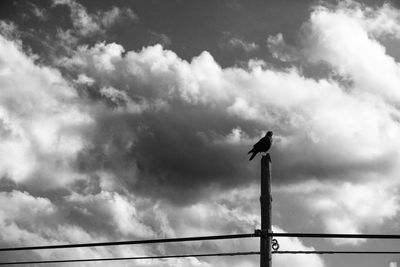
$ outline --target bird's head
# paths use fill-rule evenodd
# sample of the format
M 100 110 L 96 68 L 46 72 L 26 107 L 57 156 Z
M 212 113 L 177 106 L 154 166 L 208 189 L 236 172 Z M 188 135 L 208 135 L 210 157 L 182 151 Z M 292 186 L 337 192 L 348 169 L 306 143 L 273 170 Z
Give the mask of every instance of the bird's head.
M 272 137 L 273 133 L 272 131 L 268 131 L 266 134 L 266 136 L 271 137 Z

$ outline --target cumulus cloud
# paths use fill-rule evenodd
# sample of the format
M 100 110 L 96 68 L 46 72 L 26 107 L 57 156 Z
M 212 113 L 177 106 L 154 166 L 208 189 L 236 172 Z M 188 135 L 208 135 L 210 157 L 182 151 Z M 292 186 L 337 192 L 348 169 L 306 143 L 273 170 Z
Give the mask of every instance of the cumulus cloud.
M 387 38 L 394 38 L 398 39 L 400 31 L 399 25 L 400 17 L 398 10 L 393 6 L 389 3 L 383 3 L 382 6 L 371 7 L 361 3 L 354 1 L 343 1 L 339 2 L 337 6 L 330 6 L 329 9 L 333 11 L 339 15 L 343 15 L 347 17 L 351 17 L 355 21 L 367 31 L 369 35 L 380 38 L 384 37 Z M 322 10 L 325 8 L 320 6 L 316 8 Z
M 391 57 L 386 54 L 385 47 L 375 39 L 369 35 L 370 31 L 375 29 L 369 22 L 368 27 L 362 23 L 349 12 L 344 11 L 334 12 L 328 9 L 320 8 L 315 10 L 312 15 L 309 24 L 305 26 L 309 32 L 303 41 L 304 45 L 303 51 L 310 62 L 314 63 L 325 62 L 332 66 L 338 74 L 349 78 L 354 83 L 353 87 L 357 90 L 372 93 L 396 105 L 400 99 L 399 91 L 396 89 L 399 82 L 399 67 L 397 62 Z M 353 12 L 362 12 L 362 10 L 358 9 Z
M 344 178 L 367 170 L 379 173 L 389 170 L 395 166 L 397 153 L 393 145 L 399 130 L 396 118 L 400 115 L 396 108 L 358 86 L 349 91 L 333 80 L 329 79 L 314 80 L 303 77 L 296 69 L 277 71 L 256 65 L 247 70 L 236 68 L 222 69 L 208 53 L 203 53 L 189 62 L 182 60 L 173 51 L 164 50 L 158 45 L 146 48 L 139 52 L 128 51 L 123 57 L 124 48 L 116 44 L 98 44 L 93 47 L 81 47 L 72 58 L 65 58 L 59 63 L 72 71 L 83 72 L 97 81 L 101 97 L 106 98 L 103 87 L 117 88 L 122 91 L 125 98 L 140 105 L 147 119 L 142 126 L 131 156 L 138 159 L 137 166 L 139 173 L 158 170 L 172 171 L 170 182 L 177 181 L 175 177 L 186 177 L 203 162 L 212 167 L 221 148 L 220 136 L 226 136 L 234 129 L 239 128 L 250 137 L 244 138 L 234 144 L 226 144 L 226 149 L 243 149 L 262 135 L 262 129 L 269 127 L 277 130 L 276 151 L 277 163 L 276 172 L 283 182 L 288 179 L 316 177 L 323 178 Z M 238 180 L 249 170 L 240 158 L 232 159 L 231 165 Z M 169 150 L 189 149 L 182 158 L 177 153 L 172 157 L 167 155 Z M 182 166 L 188 166 L 188 171 L 180 174 L 184 169 L 173 166 L 179 162 L 187 162 Z M 183 147 L 179 143 L 186 138 L 195 147 Z M 187 121 L 197 121 L 191 131 L 187 131 Z M 163 122 L 174 121 L 175 129 L 163 126 Z M 185 118 L 175 111 L 179 105 L 180 110 L 185 110 Z M 204 168 L 200 167 L 196 172 L 205 178 Z M 138 118 L 132 116 L 125 118 L 133 124 Z M 223 123 L 217 126 L 213 121 L 218 117 Z M 187 156 L 192 154 L 202 160 L 196 161 Z M 225 178 L 212 175 L 209 181 Z M 132 155 L 143 149 L 141 157 Z M 148 155 L 146 151 L 159 151 Z M 202 112 L 202 116 L 198 117 L 198 112 Z M 197 164 L 189 164 L 188 160 Z M 175 140 L 176 135 L 181 137 Z
M 1 37 L 0 42 L 1 49 L 0 82 L 2 88 L 0 100 L 1 101 L 0 112 L 3 137 L 1 141 L 0 152 L 3 158 L 0 170 L 1 176 L 8 176 L 15 181 L 20 182 L 40 178 L 48 180 L 48 185 L 57 184 L 69 173 L 69 166 L 84 143 L 81 134 L 82 127 L 89 124 L 91 119 L 81 108 L 76 93 L 61 76 L 60 72 L 52 68 L 37 66 L 32 59 L 22 53 L 18 45 Z

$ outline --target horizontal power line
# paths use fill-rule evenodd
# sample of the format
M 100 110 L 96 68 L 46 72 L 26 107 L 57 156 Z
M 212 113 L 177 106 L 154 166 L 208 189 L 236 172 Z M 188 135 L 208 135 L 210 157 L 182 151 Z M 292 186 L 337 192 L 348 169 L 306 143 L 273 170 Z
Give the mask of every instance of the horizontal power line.
M 121 241 L 111 242 L 85 243 L 73 244 L 55 245 L 33 246 L 0 248 L 0 252 L 7 251 L 34 250 L 53 249 L 72 248 L 87 247 L 110 246 L 130 245 L 139 244 L 165 243 L 178 242 L 200 241 L 229 239 L 244 238 L 259 237 L 261 235 L 256 231 L 255 233 L 247 234 L 220 235 L 216 236 L 183 237 L 181 238 L 152 239 L 146 240 Z M 267 236 L 276 237 L 292 237 L 315 238 L 344 238 L 377 239 L 400 239 L 400 235 L 372 234 L 335 234 L 313 233 L 268 233 Z
M 135 260 L 158 259 L 178 258 L 197 257 L 205 257 L 228 256 L 235 256 L 254 255 L 258 255 L 261 253 L 256 251 L 250 252 L 244 252 L 222 253 L 196 254 L 173 255 L 151 256 L 129 257 L 100 258 L 94 259 L 74 259 L 58 260 L 36 261 L 31 261 L 9 262 L 0 262 L 0 265 L 12 265 L 33 264 L 38 264 L 61 263 L 84 262 L 107 261 L 112 261 Z
M 400 254 L 400 251 L 310 251 L 306 250 L 308 251 L 273 251 L 270 253 L 275 254 Z
M 85 259 L 75 259 L 55 260 L 33 261 L 6 262 L 0 262 L 0 265 L 12 265 L 35 264 L 63 263 L 82 262 L 110 261 L 138 260 L 159 259 L 177 258 L 200 257 L 232 256 L 258 255 L 261 253 L 257 251 L 253 251 L 249 252 L 243 252 L 221 253 L 195 254 L 172 255 L 150 256 L 128 257 L 101 258 Z M 400 251 L 310 251 L 272 251 L 272 254 L 400 254 Z
M 314 238 L 341 238 L 360 239 L 400 239 L 400 235 L 386 234 L 336 234 L 314 233 L 278 233 L 272 232 L 274 233 L 269 233 L 265 234 L 268 236 L 275 237 L 293 237 Z
M 18 247 L 0 248 L 0 252 L 7 251 L 33 250 L 53 249 L 72 248 L 88 247 L 109 246 L 131 245 L 138 244 L 145 244 L 162 243 L 181 242 L 196 241 L 215 240 L 230 239 L 245 238 L 258 237 L 253 233 L 251 234 L 237 234 L 229 235 L 207 236 L 190 237 L 174 238 L 154 239 L 144 240 L 124 241 L 110 242 L 88 243 L 72 244 L 56 245 L 34 246 Z

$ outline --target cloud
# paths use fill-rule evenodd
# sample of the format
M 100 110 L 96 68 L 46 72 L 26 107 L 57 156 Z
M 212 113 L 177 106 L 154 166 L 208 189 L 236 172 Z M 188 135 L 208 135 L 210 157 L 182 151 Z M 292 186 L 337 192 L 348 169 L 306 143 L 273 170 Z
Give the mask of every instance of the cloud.
M 109 10 L 105 11 L 98 11 L 95 13 L 89 13 L 86 7 L 74 0 L 54 0 L 53 3 L 54 6 L 61 5 L 65 5 L 69 7 L 71 13 L 70 14 L 72 22 L 75 32 L 79 35 L 84 37 L 91 36 L 97 34 L 103 34 L 105 30 L 117 24 L 126 19 L 137 21 L 139 17 L 129 8 L 125 8 L 121 10 L 119 7 L 113 7 Z
M 150 38 L 149 44 L 153 45 L 154 44 L 160 44 L 164 47 L 169 47 L 172 43 L 172 42 L 171 38 L 167 35 L 163 33 L 159 33 L 152 31 L 149 32 Z
M 278 187 L 274 193 L 276 197 L 278 208 L 283 213 L 309 214 L 309 218 L 305 217 L 296 221 L 297 224 L 310 224 L 312 228 L 331 233 L 353 233 L 358 234 L 371 231 L 368 230 L 383 224 L 385 220 L 393 219 L 399 211 L 398 186 L 396 181 L 384 182 L 380 179 L 367 182 L 354 183 L 346 182 L 345 183 L 312 181 L 286 186 Z M 333 243 L 337 245 L 349 244 L 354 245 L 359 245 L 367 241 L 364 239 L 332 239 Z M 293 207 L 285 206 L 289 203 L 304 203 Z M 322 226 L 319 225 L 322 221 Z
M 60 208 L 57 204 L 53 203 L 48 198 L 35 197 L 26 192 L 14 190 L 12 192 L 0 192 L 0 201 L 9 205 L 4 205 L 0 211 L 0 230 L 1 228 L 0 241 L 3 247 L 48 244 L 57 244 L 69 242 L 86 242 L 95 240 L 97 238 L 89 234 L 78 226 L 64 224 Z M 73 251 L 52 251 L 24 252 L 2 253 L 2 261 L 15 261 L 16 257 L 20 260 L 29 260 L 45 258 L 63 258 L 67 257 L 72 258 L 88 256 L 97 256 L 101 255 L 94 251 L 80 249 Z
M 18 45 L 1 37 L 0 42 L 1 49 L 0 56 L 1 61 L 0 68 L 0 83 L 2 88 L 0 102 L 1 131 L 3 136 L 0 147 L 0 153 L 3 158 L 0 169 L 1 176 L 7 176 L 16 181 L 21 182 L 40 177 L 48 181 L 47 185 L 56 184 L 63 180 L 63 175 L 69 174 L 70 169 L 69 165 L 74 159 L 76 154 L 83 146 L 84 141 L 80 132 L 85 125 L 90 125 L 91 118 L 82 110 L 75 90 L 71 88 L 58 71 L 52 68 L 37 66 L 32 59 L 23 54 Z M 57 169 L 57 179 L 53 178 Z
M 41 220 L 41 216 L 46 217 L 55 212 L 56 208 L 48 199 L 40 198 L 35 198 L 30 195 L 27 192 L 14 191 L 10 192 L 1 192 L 0 197 L 3 203 L 8 202 L 6 203 L 10 204 L 1 209 L 1 213 L 2 221 L 11 221 L 15 222 L 16 219 L 21 219 L 25 221 L 19 223 L 24 224 L 27 226 L 31 226 L 34 224 L 30 224 L 30 219 Z
M 0 34 L 4 37 L 10 40 L 17 40 L 21 37 L 20 36 L 17 25 L 13 22 L 12 21 L 8 21 L 0 20 Z
M 385 47 L 370 35 L 371 31 L 377 30 L 372 21 L 361 23 L 359 18 L 355 17 L 352 12 L 359 13 L 364 12 L 361 9 L 340 11 L 335 12 L 325 8 L 317 8 L 310 17 L 310 23 L 305 26 L 305 31 L 309 31 L 303 41 L 304 45 L 303 52 L 308 60 L 312 63 L 325 62 L 334 68 L 337 73 L 342 76 L 348 77 L 354 84 L 353 86 L 355 90 L 372 93 L 394 104 L 398 104 L 400 96 L 396 89 L 399 82 L 399 66 L 394 59 L 386 54 Z M 389 9 L 386 5 L 385 9 Z
M 129 8 L 125 8 L 121 10 L 120 8 L 114 6 L 114 7 L 107 11 L 102 11 L 97 13 L 97 15 L 100 19 L 101 16 L 101 22 L 103 26 L 107 28 L 111 27 L 120 22 L 124 19 L 129 19 L 135 21 L 139 19 L 137 15 Z
M 236 36 L 233 36 L 232 33 L 227 32 L 226 31 L 220 41 L 219 46 L 224 49 L 237 50 L 242 51 L 246 53 L 250 53 L 258 50 L 259 49 L 259 45 L 253 42 L 249 42 L 240 38 Z
M 347 18 L 351 18 L 364 28 L 368 33 L 376 38 L 393 38 L 398 39 L 400 36 L 400 29 L 398 24 L 400 20 L 400 15 L 398 11 L 394 6 L 389 3 L 383 3 L 382 6 L 371 7 L 360 3 L 355 1 L 342 1 L 336 6 L 331 6 L 324 10 L 330 10 L 339 15 L 343 15 L 347 17 Z M 323 10 L 325 7 L 317 7 L 317 9 Z
M 275 58 L 277 58 L 284 62 L 293 62 L 297 60 L 298 60 L 299 55 L 297 54 L 299 53 L 296 47 L 288 45 L 285 41 L 281 32 L 274 36 L 269 36 L 267 39 L 267 45 L 269 50 Z
M 70 9 L 72 22 L 74 27 L 80 35 L 85 36 L 93 34 L 101 31 L 101 27 L 97 22 L 95 17 L 88 13 L 85 7 L 79 3 L 73 0 L 56 0 L 53 5 L 67 5 Z
M 97 81 L 99 89 L 110 86 L 141 107 L 142 114 L 126 117 L 121 113 L 114 115 L 128 121 L 130 125 L 137 124 L 141 116 L 147 116 L 139 134 L 132 138 L 136 140 L 127 159 L 132 157 L 138 159 L 136 163 L 140 173 L 165 171 L 164 175 L 172 170 L 170 183 L 181 177 L 197 175 L 207 177 L 202 163 L 212 166 L 226 156 L 219 155 L 222 145 L 216 141 L 222 136 L 227 136 L 233 129 L 240 128 L 248 137 L 234 144 L 226 144 L 225 149 L 244 149 L 262 135 L 262 129 L 269 128 L 276 129 L 277 137 L 275 147 L 277 161 L 276 172 L 283 182 L 288 179 L 316 177 L 323 178 L 346 177 L 350 174 L 361 173 L 366 170 L 381 173 L 394 167 L 397 153 L 393 146 L 399 129 L 395 118 L 399 116 L 397 108 L 355 86 L 351 92 L 332 79 L 313 80 L 304 77 L 295 69 L 277 71 L 257 65 L 247 70 L 236 68 L 222 69 L 208 53 L 203 53 L 189 62 L 182 60 L 172 51 L 164 50 L 159 45 L 145 48 L 139 52 L 128 51 L 123 57 L 123 49 L 119 44 L 101 44 L 90 47 L 80 47 L 72 58 L 65 58 L 59 63 L 71 70 L 83 73 Z M 248 169 L 240 157 L 232 160 L 232 170 L 239 177 L 244 176 Z M 182 149 L 182 155 L 196 155 L 196 157 L 174 155 L 168 156 L 168 151 Z M 210 175 L 210 181 L 216 179 L 221 181 L 228 176 L 228 167 L 222 176 Z M 187 140 L 194 147 L 182 147 L 183 140 Z M 162 124 L 168 121 L 174 121 L 174 128 Z M 225 123 L 218 125 L 214 123 L 214 117 Z M 183 163 L 189 170 L 179 174 L 186 169 L 177 162 Z M 188 129 L 189 121 L 196 122 Z M 212 173 L 219 173 L 217 165 Z M 145 151 L 159 151 L 150 154 Z M 197 162 L 194 158 L 203 159 Z M 185 116 L 179 115 L 184 111 Z
M 245 51 L 246 52 L 251 52 L 256 50 L 260 47 L 258 45 L 253 42 L 247 42 L 242 40 L 238 38 L 231 38 L 228 42 L 228 46 L 232 47 L 233 48 L 239 48 Z
M 106 240 L 107 236 L 104 232 L 107 228 L 100 230 L 94 231 L 81 221 L 79 216 L 70 216 L 80 208 L 79 203 L 81 201 L 72 196 L 64 203 L 52 203 L 49 199 L 40 197 L 34 197 L 28 193 L 14 190 L 10 192 L 0 192 L 0 200 L 4 203 L 10 204 L 0 209 L 0 242 L 3 247 L 34 245 L 41 245 L 75 243 L 96 242 L 101 242 Z M 92 258 L 111 257 L 124 257 L 135 255 L 145 255 L 150 252 L 140 247 L 132 248 L 116 247 L 118 248 L 84 248 L 60 250 L 47 250 L 31 252 L 24 252 L 2 253 L 2 261 L 9 261 L 22 260 L 30 261 L 35 260 Z M 115 221 L 118 230 L 130 232 L 144 230 L 136 225 L 132 225 L 132 220 L 128 224 L 124 223 L 124 218 L 131 216 L 130 212 L 126 213 L 120 209 L 124 202 L 117 194 L 115 201 L 109 201 L 107 194 L 99 194 L 95 198 L 103 202 L 100 204 L 106 204 L 107 208 L 111 208 L 110 213 L 101 214 L 102 210 L 94 213 L 99 221 L 98 225 L 106 219 L 109 214 Z M 93 212 L 93 204 L 97 205 L 93 198 L 89 201 L 84 213 Z M 106 263 L 114 266 L 121 266 L 121 263 Z M 119 237 L 113 236 L 112 241 Z
M 28 3 L 28 4 L 30 7 L 32 13 L 40 20 L 45 21 L 47 18 L 47 14 L 45 10 L 46 9 L 41 8 L 36 5 L 32 3 Z

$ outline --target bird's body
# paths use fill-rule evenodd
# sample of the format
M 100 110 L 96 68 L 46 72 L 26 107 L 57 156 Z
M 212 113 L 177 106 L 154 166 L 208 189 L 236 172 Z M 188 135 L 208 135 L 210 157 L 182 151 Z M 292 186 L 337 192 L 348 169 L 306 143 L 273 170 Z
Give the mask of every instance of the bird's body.
M 270 131 L 268 131 L 265 136 L 258 141 L 248 153 L 249 154 L 253 153 L 252 154 L 249 160 L 250 161 L 258 154 L 256 153 L 264 152 L 268 152 L 272 144 L 272 137 L 273 133 Z

